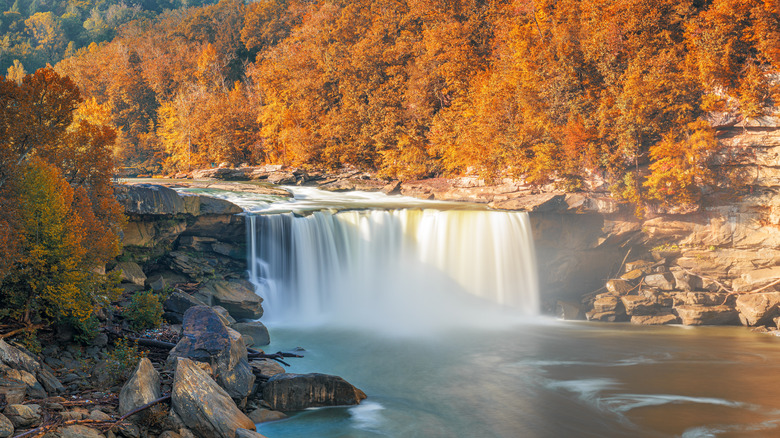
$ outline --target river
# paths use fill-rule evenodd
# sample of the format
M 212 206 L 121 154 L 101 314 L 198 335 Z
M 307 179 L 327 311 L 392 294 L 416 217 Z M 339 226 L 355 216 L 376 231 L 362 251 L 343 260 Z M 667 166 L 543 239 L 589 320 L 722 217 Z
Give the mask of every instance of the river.
M 358 406 L 306 410 L 281 421 L 259 425 L 259 431 L 270 438 L 329 437 L 770 437 L 780 435 L 780 339 L 738 327 L 641 326 L 561 321 L 534 315 L 540 291 L 535 289 L 533 250 L 522 217 L 476 209 L 463 212 L 463 206 L 365 194 L 322 194 L 310 189 L 294 189 L 297 198 L 292 203 L 217 193 L 264 217 L 250 229 L 249 247 L 254 281 L 265 298 L 272 343 L 265 351 L 287 350 L 299 346 L 307 349 L 304 359 L 291 359 L 290 373 L 320 372 L 339 375 L 366 392 L 369 397 Z

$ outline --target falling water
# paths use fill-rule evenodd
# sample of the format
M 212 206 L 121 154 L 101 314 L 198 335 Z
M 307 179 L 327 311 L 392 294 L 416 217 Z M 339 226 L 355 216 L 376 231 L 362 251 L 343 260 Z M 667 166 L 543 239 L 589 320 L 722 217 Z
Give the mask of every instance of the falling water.
M 266 315 L 274 320 L 318 322 L 324 319 L 370 326 L 385 325 L 392 321 L 407 324 L 418 322 L 465 321 L 476 314 L 476 308 L 487 302 L 513 309 L 514 314 L 534 315 L 539 308 L 536 264 L 528 214 L 514 212 L 416 209 L 316 211 L 306 217 L 291 213 L 248 216 L 250 277 L 265 300 Z

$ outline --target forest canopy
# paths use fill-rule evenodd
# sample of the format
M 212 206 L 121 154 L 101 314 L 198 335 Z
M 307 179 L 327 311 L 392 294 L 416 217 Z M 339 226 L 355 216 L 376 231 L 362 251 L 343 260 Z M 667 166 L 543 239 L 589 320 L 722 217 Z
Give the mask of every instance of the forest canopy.
M 553 183 L 565 190 L 579 190 L 594 178 L 606 181 L 617 196 L 635 201 L 698 202 L 702 186 L 726 182 L 708 169 L 720 146 L 707 116 L 727 110 L 751 118 L 773 110 L 777 88 L 777 66 L 780 61 L 780 2 L 769 0 L 571 0 L 454 1 L 436 0 L 223 0 L 215 4 L 174 9 L 161 2 L 122 3 L 125 7 L 156 12 L 112 26 L 111 37 L 82 39 L 55 70 L 72 78 L 82 91 L 87 105 L 118 133 L 114 153 L 122 166 L 142 167 L 151 173 L 186 171 L 203 166 L 275 163 L 315 168 L 337 168 L 348 165 L 398 179 L 476 174 L 489 180 L 515 176 L 537 184 Z M 97 1 L 92 10 L 103 11 L 115 6 Z

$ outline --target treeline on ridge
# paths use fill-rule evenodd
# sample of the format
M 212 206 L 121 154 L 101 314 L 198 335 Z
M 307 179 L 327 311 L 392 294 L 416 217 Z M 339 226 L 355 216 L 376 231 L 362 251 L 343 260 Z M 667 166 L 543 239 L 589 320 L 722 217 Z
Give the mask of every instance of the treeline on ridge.
M 401 179 L 474 173 L 489 179 L 513 175 L 534 183 L 555 183 L 566 190 L 577 190 L 593 177 L 608 181 L 616 195 L 633 201 L 697 202 L 703 185 L 715 185 L 728 180 L 707 170 L 718 147 L 715 132 L 705 118 L 713 112 L 734 111 L 751 118 L 772 109 L 777 91 L 773 80 L 780 57 L 780 2 L 759 0 L 571 0 L 454 1 L 442 0 L 264 0 L 246 3 L 240 0 L 222 0 L 218 4 L 177 10 L 122 25 L 113 41 L 81 49 L 55 67 L 78 83 L 92 112 L 117 129 L 116 156 L 124 166 L 142 166 L 154 172 L 173 172 L 226 162 L 234 165 L 270 162 L 317 168 L 337 168 L 346 164 Z

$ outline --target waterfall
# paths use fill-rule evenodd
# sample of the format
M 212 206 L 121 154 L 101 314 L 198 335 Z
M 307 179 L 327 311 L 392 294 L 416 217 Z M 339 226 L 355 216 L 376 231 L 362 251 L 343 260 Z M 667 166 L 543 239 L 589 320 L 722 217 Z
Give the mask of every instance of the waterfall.
M 324 209 L 302 217 L 291 213 L 248 216 L 248 254 L 250 278 L 263 298 L 266 315 L 274 321 L 318 321 L 324 319 L 373 325 L 385 323 L 389 320 L 409 322 L 415 320 L 434 321 L 440 319 L 452 321 L 465 318 L 483 303 L 487 302 L 510 308 L 516 314 L 532 315 L 538 313 L 539 305 L 535 256 L 528 214 L 517 212 L 415 209 L 333 211 Z

